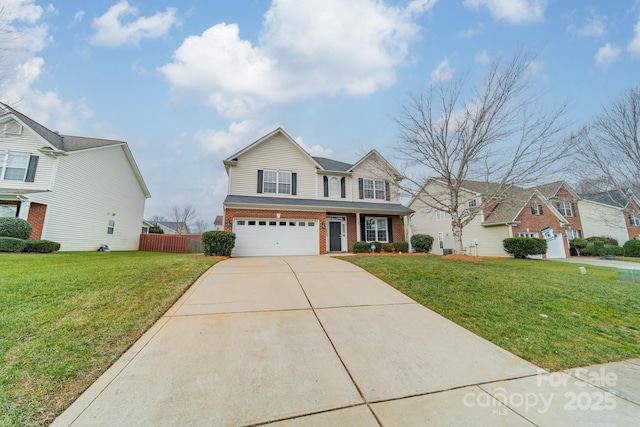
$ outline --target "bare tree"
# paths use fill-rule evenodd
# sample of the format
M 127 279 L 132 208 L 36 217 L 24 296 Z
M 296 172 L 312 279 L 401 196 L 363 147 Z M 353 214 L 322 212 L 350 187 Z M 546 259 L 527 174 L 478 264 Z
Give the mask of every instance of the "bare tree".
M 504 199 L 514 186 L 532 184 L 551 173 L 558 161 L 569 154 L 569 145 L 561 136 L 564 126 L 561 121 L 567 105 L 547 110 L 539 108 L 537 96 L 532 94 L 533 84 L 530 68 L 534 58 L 520 50 L 509 59 L 499 58 L 491 64 L 486 77 L 480 85 L 470 88 L 468 75 L 450 82 L 437 82 L 422 93 L 412 96 L 396 119 L 400 132 L 396 155 L 405 166 L 405 179 L 400 189 L 408 196 L 415 197 L 428 207 L 443 211 L 451 216 L 451 226 L 456 252 L 463 252 L 462 229 L 482 210 L 499 198 Z M 470 207 L 464 186 L 468 180 L 485 183 L 482 198 Z M 424 185 L 430 177 L 439 180 L 443 191 L 428 191 Z
M 600 113 L 593 121 L 574 136 L 580 148 L 577 152 L 580 169 L 591 178 L 603 183 L 607 190 L 617 190 L 610 194 L 622 194 L 630 197 L 629 189 L 640 189 L 640 87 L 635 87 L 627 90 Z
M 149 221 L 154 224 L 158 222 L 165 221 L 166 221 L 165 217 L 161 215 L 154 214 L 150 219 Z
M 176 230 L 179 235 L 183 234 L 187 234 L 190 232 L 189 227 L 190 223 L 196 220 L 197 216 L 195 208 L 192 204 L 189 203 L 181 206 L 176 205 L 172 206 L 171 211 L 169 217 L 171 221 L 176 223 Z
M 209 224 L 205 221 L 201 219 L 199 219 L 193 222 L 193 229 L 196 233 L 201 234 L 210 229 Z

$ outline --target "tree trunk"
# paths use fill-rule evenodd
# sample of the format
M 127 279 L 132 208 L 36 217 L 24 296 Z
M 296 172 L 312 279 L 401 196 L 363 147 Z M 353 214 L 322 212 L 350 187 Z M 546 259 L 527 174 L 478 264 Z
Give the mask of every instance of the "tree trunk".
M 460 254 L 464 254 L 464 249 L 462 239 L 462 230 L 463 228 L 459 219 L 458 213 L 454 212 L 452 215 L 452 222 L 451 224 L 452 228 L 452 232 L 454 240 L 454 253 Z

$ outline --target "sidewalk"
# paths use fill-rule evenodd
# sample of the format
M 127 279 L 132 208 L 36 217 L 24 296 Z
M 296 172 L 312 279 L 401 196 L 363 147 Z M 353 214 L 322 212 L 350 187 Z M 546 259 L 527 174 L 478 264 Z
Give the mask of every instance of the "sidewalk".
M 564 373 L 547 373 L 432 312 L 352 264 L 326 257 L 288 257 L 284 258 L 238 258 L 219 263 L 201 277 L 179 301 L 135 345 L 54 422 L 54 426 L 234 426 L 263 425 L 281 426 L 511 425 L 634 425 L 640 417 L 640 359 Z M 583 378 L 602 387 L 597 387 L 577 378 Z

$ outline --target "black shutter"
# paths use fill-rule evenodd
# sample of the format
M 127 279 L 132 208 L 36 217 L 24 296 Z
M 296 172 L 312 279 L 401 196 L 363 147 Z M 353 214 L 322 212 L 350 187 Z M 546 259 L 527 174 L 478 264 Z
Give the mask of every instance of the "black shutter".
M 341 180 L 341 198 L 346 198 L 346 182 L 345 177 L 342 177 Z
M 543 205 L 538 205 L 539 213 L 539 215 L 543 215 L 544 211 L 543 210 Z
M 297 173 L 292 173 L 292 181 L 291 194 L 293 195 L 297 195 Z
M 387 181 L 385 181 L 385 187 L 386 201 L 390 201 L 390 189 L 389 182 Z
M 263 193 L 263 170 L 258 170 L 257 187 L 257 193 Z
M 25 182 L 34 182 L 35 178 L 35 175 L 39 159 L 39 156 L 31 155 L 29 159 L 29 161 L 26 175 Z
M 572 216 L 577 216 L 577 212 L 576 205 L 575 203 L 571 203 Z
M 363 180 L 362 178 L 359 178 L 359 199 L 364 199 L 364 195 Z
M 393 236 L 392 221 L 392 217 L 388 217 L 387 220 L 387 225 L 388 231 L 387 229 L 388 235 L 388 241 L 391 243 L 393 243 Z
M 323 177 L 324 189 L 324 197 L 328 197 L 329 196 L 329 192 L 328 177 L 326 176 Z
M 360 235 L 361 241 L 366 241 L 366 235 L 365 230 L 366 230 L 365 226 L 366 220 L 364 217 L 361 217 L 360 230 L 361 237 Z
M 534 215 L 536 215 L 536 211 L 535 210 L 536 206 L 531 206 L 531 213 Z

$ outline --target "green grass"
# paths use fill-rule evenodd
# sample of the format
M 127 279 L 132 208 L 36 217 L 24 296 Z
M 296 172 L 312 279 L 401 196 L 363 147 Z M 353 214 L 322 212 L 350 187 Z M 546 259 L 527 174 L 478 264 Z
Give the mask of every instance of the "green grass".
M 219 260 L 202 256 L 144 252 L 94 252 L 68 253 L 53 254 L 0 254 L 0 425 L 18 426 L 47 425 L 98 377 L 160 317 L 200 275 Z
M 588 275 L 580 275 L 576 265 L 534 260 L 486 259 L 481 263 L 449 260 L 434 256 L 354 256 L 343 258 L 369 271 L 418 302 L 503 348 L 545 369 L 555 370 L 640 357 L 640 284 L 617 282 L 617 269 L 602 267 L 587 267 Z

